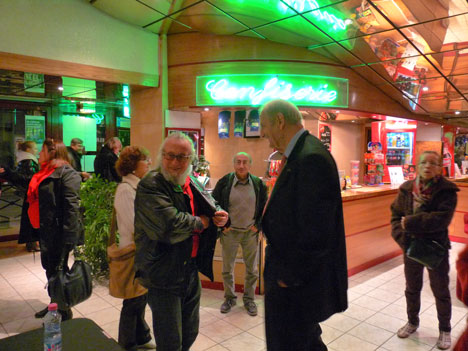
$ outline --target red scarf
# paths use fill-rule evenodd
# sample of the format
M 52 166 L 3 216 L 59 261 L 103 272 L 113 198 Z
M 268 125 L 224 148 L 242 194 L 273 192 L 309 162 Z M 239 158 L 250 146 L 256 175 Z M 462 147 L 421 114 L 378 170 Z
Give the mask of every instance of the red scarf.
M 190 199 L 191 210 L 191 214 L 195 216 L 196 214 L 196 209 L 192 190 L 190 187 L 190 177 L 187 177 L 186 181 L 183 187 L 182 187 L 184 194 L 188 195 Z M 193 258 L 197 256 L 200 238 L 199 237 L 199 233 L 193 233 L 195 234 L 191 237 L 193 238 L 193 243 L 191 257 Z
M 41 164 L 41 170 L 34 174 L 29 184 L 27 195 L 27 202 L 29 203 L 28 214 L 29 219 L 33 228 L 37 229 L 40 227 L 39 206 L 39 187 L 40 183 L 54 172 L 56 167 L 46 162 Z

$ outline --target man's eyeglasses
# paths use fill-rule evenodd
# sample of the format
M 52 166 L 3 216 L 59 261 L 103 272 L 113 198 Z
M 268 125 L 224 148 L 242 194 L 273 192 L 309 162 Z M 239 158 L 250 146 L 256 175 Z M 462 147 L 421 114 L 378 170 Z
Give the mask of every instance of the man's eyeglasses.
M 177 159 L 178 162 L 184 162 L 192 158 L 192 155 L 177 154 L 163 152 L 163 156 L 166 160 L 171 161 Z

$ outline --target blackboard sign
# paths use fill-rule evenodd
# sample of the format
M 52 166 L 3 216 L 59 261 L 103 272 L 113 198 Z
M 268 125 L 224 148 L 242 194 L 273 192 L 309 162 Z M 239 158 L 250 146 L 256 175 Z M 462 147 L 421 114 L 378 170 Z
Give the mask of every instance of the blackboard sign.
M 331 126 L 327 124 L 321 123 L 319 123 L 318 126 L 319 132 L 318 134 L 321 141 L 330 152 L 331 152 Z

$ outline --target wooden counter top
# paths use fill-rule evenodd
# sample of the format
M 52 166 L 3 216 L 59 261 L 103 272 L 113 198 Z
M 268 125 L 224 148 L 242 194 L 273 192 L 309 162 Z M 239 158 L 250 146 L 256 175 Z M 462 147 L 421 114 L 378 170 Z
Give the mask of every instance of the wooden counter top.
M 396 196 L 399 186 L 396 186 L 388 184 L 378 186 L 363 186 L 360 188 L 347 189 L 347 190 L 341 192 L 343 202 L 356 200 L 360 199 L 364 199 L 386 195 L 395 194 Z

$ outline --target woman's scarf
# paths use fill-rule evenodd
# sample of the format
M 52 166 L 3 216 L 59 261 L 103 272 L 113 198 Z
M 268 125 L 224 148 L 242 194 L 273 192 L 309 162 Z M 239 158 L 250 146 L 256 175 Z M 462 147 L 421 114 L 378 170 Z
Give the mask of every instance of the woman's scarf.
M 41 164 L 41 170 L 35 174 L 34 174 L 29 184 L 27 195 L 27 200 L 29 204 L 28 212 L 28 216 L 30 220 L 32 227 L 36 229 L 40 228 L 39 207 L 39 186 L 41 182 L 53 173 L 57 166 L 45 162 Z
M 440 176 L 436 176 L 429 180 L 425 181 L 418 175 L 415 180 L 413 184 L 413 188 L 412 192 L 413 196 L 413 213 L 424 204 L 428 203 L 431 199 L 433 194 L 434 189 L 440 178 Z

